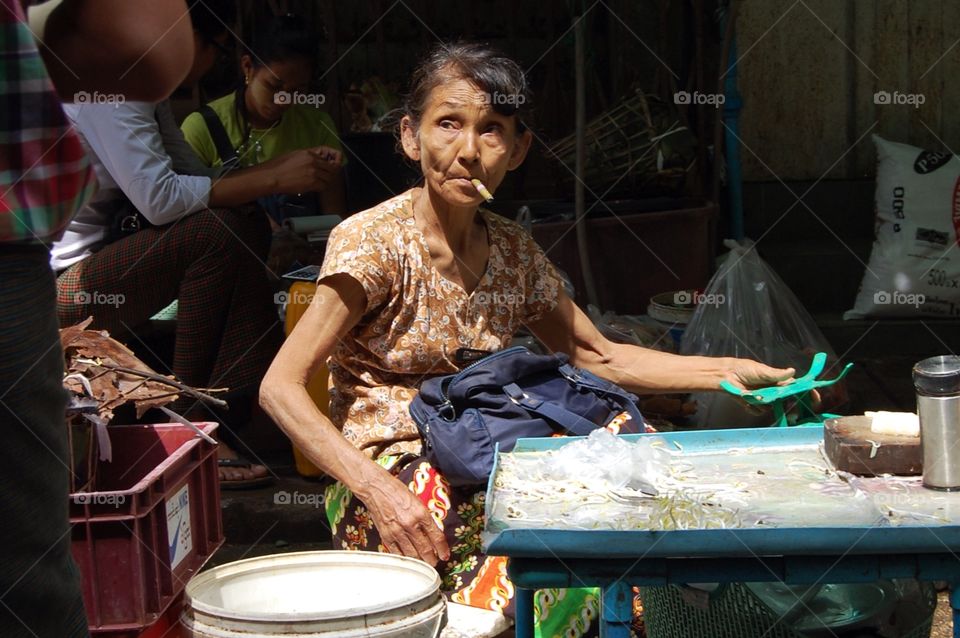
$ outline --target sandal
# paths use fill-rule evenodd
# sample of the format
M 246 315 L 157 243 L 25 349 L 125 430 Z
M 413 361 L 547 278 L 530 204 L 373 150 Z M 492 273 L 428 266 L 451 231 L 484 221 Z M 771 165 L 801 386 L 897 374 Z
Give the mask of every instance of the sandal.
M 221 489 L 231 490 L 238 489 L 251 489 L 266 486 L 273 483 L 273 477 L 269 475 L 247 479 L 236 479 L 232 480 L 220 479 L 220 485 Z M 218 467 L 249 469 L 253 467 L 252 463 L 242 458 L 230 459 L 223 458 L 218 460 Z

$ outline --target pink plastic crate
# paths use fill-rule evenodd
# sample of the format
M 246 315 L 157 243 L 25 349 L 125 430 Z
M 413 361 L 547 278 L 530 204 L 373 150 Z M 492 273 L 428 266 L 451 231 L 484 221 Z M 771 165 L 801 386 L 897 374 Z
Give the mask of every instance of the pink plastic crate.
M 156 425 L 110 426 L 113 462 L 101 462 L 97 469 L 97 492 L 70 494 L 70 520 L 72 528 L 72 552 L 81 572 L 84 601 L 91 633 L 115 636 L 135 635 L 154 624 L 183 590 L 187 582 L 223 543 L 216 447 L 182 425 L 160 424 Z M 214 423 L 198 423 L 202 430 L 211 435 L 218 425 Z

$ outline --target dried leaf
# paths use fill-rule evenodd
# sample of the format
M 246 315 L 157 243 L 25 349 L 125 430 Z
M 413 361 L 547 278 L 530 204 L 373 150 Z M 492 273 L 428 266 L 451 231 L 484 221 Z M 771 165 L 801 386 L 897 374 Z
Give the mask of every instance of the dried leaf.
M 107 332 L 85 329 L 93 322 L 91 317 L 78 324 L 60 330 L 61 342 L 65 353 L 67 375 L 80 374 L 89 380 L 94 398 L 99 404 L 99 417 L 107 421 L 111 419 L 115 410 L 129 401 L 133 401 L 139 418 L 150 408 L 166 405 L 178 399 L 179 395 L 174 388 L 161 382 L 147 379 L 133 374 L 112 369 L 117 366 L 159 376 L 148 366 L 138 359 L 130 349 L 110 337 Z M 65 388 L 75 396 L 84 396 L 84 390 L 80 381 L 76 379 L 67 379 L 64 383 Z
M 92 323 L 92 317 L 76 325 L 60 330 L 61 343 L 64 351 L 66 374 L 63 384 L 70 394 L 67 422 L 71 439 L 71 490 L 85 489 L 95 483 L 96 463 L 93 456 L 96 451 L 101 460 L 109 460 L 111 453 L 107 425 L 113 420 L 115 410 L 128 402 L 133 402 L 139 419 L 149 408 L 159 408 L 177 400 L 182 389 L 164 383 L 163 379 L 177 380 L 156 373 L 140 360 L 124 345 L 111 338 L 107 332 L 86 329 Z M 92 398 L 88 396 L 81 380 L 72 375 L 80 375 L 89 382 Z M 154 378 L 138 375 L 135 371 L 141 372 Z M 205 389 L 206 394 L 219 391 Z M 96 437 L 92 435 L 91 428 L 96 431 Z

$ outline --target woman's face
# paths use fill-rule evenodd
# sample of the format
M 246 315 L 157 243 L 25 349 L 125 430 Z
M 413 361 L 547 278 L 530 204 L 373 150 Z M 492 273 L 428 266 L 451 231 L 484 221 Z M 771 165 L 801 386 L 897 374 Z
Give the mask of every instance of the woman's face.
M 256 67 L 248 54 L 241 57 L 241 66 L 247 86 L 247 104 L 259 119 L 270 122 L 280 119 L 284 111 L 296 101 L 295 94 L 305 95 L 309 87 L 312 74 L 312 62 L 306 57 L 296 57 Z M 308 103 L 317 103 L 317 99 Z
M 413 160 L 420 163 L 426 185 L 452 206 L 466 207 L 478 205 L 484 200 L 470 180 L 477 177 L 493 192 L 501 182 L 507 171 L 512 170 L 521 164 L 530 145 L 532 134 L 528 131 L 518 135 L 516 116 L 500 115 L 492 109 L 487 94 L 466 80 L 456 79 L 437 86 L 430 94 L 418 126 L 406 116 L 401 123 L 401 138 L 405 153 Z

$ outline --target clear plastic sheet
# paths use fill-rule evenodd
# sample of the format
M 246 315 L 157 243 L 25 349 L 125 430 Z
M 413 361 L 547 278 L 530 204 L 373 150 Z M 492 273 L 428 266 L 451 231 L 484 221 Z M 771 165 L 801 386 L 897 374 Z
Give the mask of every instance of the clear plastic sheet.
M 933 490 L 923 487 L 921 476 L 905 477 L 896 476 L 876 477 L 865 477 L 851 476 L 849 480 L 851 485 L 870 499 L 880 511 L 889 525 L 897 527 L 908 526 L 927 526 L 960 525 L 960 492 L 950 492 Z
M 517 452 L 501 455 L 488 506 L 488 532 L 495 533 L 507 528 L 638 530 L 662 530 L 773 527 L 854 527 L 892 524 L 878 500 L 829 465 L 816 445 L 730 449 L 708 453 L 685 451 L 659 437 L 642 437 L 633 443 L 601 431 L 553 450 L 538 452 Z

